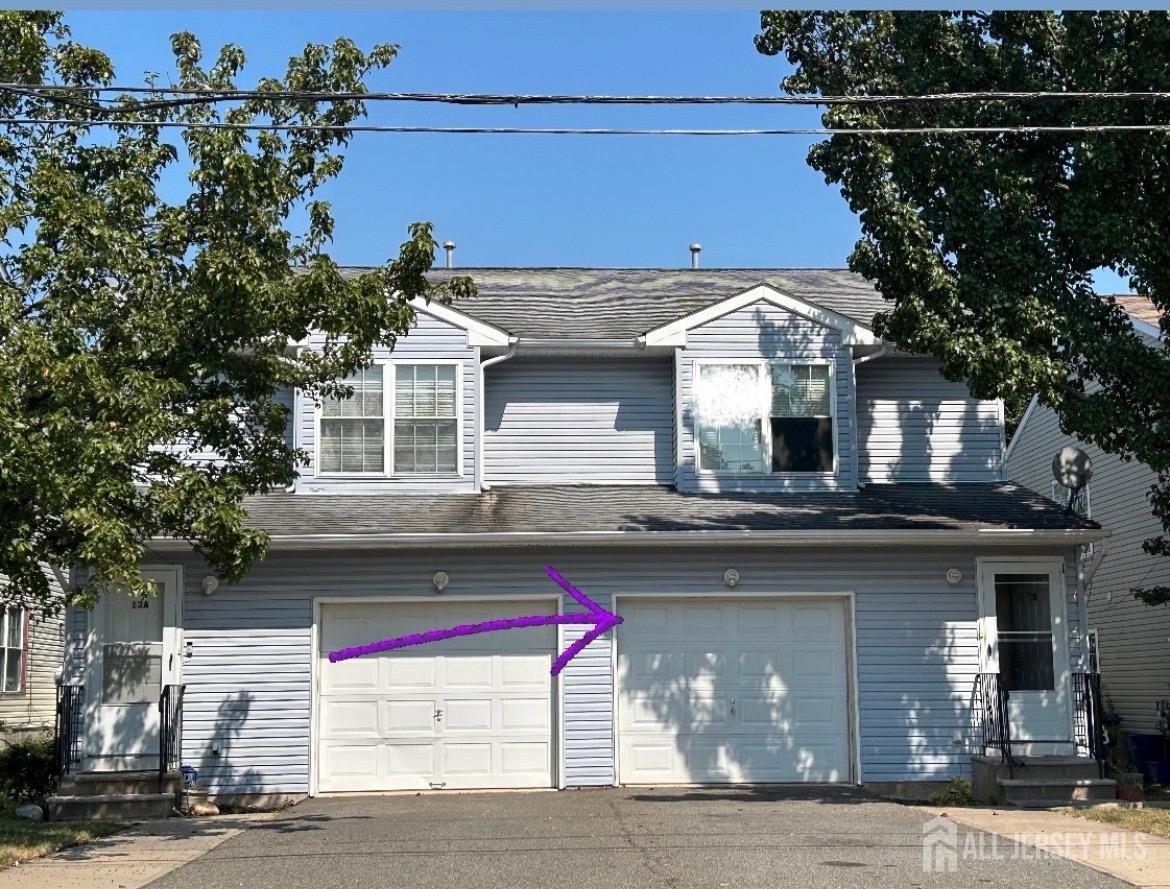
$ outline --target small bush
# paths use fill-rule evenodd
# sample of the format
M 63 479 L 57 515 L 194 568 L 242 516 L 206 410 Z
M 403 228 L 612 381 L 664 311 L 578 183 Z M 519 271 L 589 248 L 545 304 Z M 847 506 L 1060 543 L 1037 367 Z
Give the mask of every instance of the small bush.
M 0 750 L 0 792 L 7 801 L 16 805 L 32 802 L 38 803 L 54 789 L 55 776 L 54 761 L 54 744 L 52 738 L 31 738 L 8 744 Z
M 955 806 L 969 806 L 973 803 L 972 787 L 971 782 L 961 777 L 956 776 L 950 780 L 944 788 L 930 797 L 930 802 L 936 805 Z

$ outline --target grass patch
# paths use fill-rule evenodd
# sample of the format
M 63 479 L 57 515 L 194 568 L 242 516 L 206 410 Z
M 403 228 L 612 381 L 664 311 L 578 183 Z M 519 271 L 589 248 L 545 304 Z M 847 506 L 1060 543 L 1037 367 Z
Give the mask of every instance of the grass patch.
M 1138 831 L 1158 836 L 1170 838 L 1170 810 L 1161 808 L 1123 809 L 1096 808 L 1092 809 L 1073 809 L 1068 811 L 1075 816 L 1100 822 L 1120 828 Z
M 17 862 L 27 861 L 67 847 L 83 843 L 118 831 L 124 826 L 106 822 L 71 823 L 67 822 L 31 822 L 5 814 L 0 816 L 0 868 L 6 868 Z

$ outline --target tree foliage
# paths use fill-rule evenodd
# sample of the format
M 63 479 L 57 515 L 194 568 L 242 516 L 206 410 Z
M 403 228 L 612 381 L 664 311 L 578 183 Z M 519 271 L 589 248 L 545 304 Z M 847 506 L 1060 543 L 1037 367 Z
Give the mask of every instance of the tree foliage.
M 808 162 L 836 185 L 859 217 L 863 234 L 849 260 L 852 269 L 874 281 L 893 306 L 875 319 L 880 333 L 903 348 L 939 357 L 948 378 L 968 380 L 975 395 L 1019 401 L 1033 394 L 1058 412 L 1063 430 L 1108 452 L 1147 463 L 1159 476 L 1149 496 L 1156 517 L 1170 527 L 1170 353 L 1136 333 L 1120 307 L 1094 293 L 1092 273 L 1104 266 L 1124 276 L 1162 312 L 1161 331 L 1170 330 L 1170 135 L 1161 132 L 1015 133 L 986 135 L 944 134 L 871 136 L 835 135 L 811 148 Z M 1170 17 L 1163 12 L 1055 12 L 764 12 L 756 48 L 768 55 L 784 54 L 795 69 L 782 85 L 791 94 L 852 95 L 912 95 L 983 91 L 1170 91 Z M 1170 102 L 1099 100 L 1088 101 L 996 101 L 830 106 L 822 115 L 826 127 L 1008 126 L 1170 123 Z M 1170 587 L 1154 587 L 1134 592 L 1149 603 L 1170 601 Z M 1150 554 L 1170 556 L 1170 537 L 1163 534 L 1143 544 Z
M 0 91 L 0 118 L 67 119 L 69 125 L 6 125 L 0 135 L 0 565 L 10 582 L 3 595 L 41 605 L 50 601 L 44 565 L 90 567 L 87 581 L 73 595 L 84 601 L 115 585 L 148 595 L 137 569 L 149 539 L 162 536 L 188 540 L 225 580 L 239 579 L 266 550 L 266 536 L 248 526 L 242 499 L 289 484 L 302 455 L 284 441 L 288 412 L 275 395 L 293 385 L 316 397 L 348 391 L 334 382 L 368 363 L 374 345 L 391 345 L 413 325 L 412 297 L 447 300 L 472 290 L 467 278 L 434 287 L 425 279 L 435 248 L 429 223 L 414 224 L 399 254 L 376 272 L 347 278 L 325 251 L 335 226 L 328 205 L 316 196 L 321 186 L 339 174 L 348 137 L 344 130 L 255 131 L 193 128 L 189 124 L 266 122 L 297 126 L 343 127 L 366 113 L 362 102 L 261 97 L 224 106 L 172 101 L 161 94 L 119 98 L 111 111 L 93 93 L 56 91 L 46 97 L 11 89 Z M 109 57 L 74 42 L 58 13 L 0 13 L 0 82 L 78 87 L 108 85 L 115 74 Z M 283 79 L 262 78 L 255 88 L 265 92 L 309 90 L 361 91 L 367 75 L 392 63 L 397 47 L 382 44 L 365 53 L 347 38 L 310 46 L 290 59 Z M 207 65 L 196 37 L 182 32 L 171 39 L 180 88 L 233 89 L 244 65 L 244 51 L 229 44 Z M 94 124 L 109 117 L 131 121 L 166 120 L 184 125 L 174 131 L 133 124 L 108 129 Z M 312 330 L 324 332 L 323 346 L 310 352 L 289 348 Z

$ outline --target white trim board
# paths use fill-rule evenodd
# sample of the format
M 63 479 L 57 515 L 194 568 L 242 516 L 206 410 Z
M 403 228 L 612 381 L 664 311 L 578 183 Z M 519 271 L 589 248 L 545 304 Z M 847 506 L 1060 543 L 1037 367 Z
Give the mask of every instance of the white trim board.
M 935 529 L 771 531 L 701 530 L 679 531 L 480 532 L 460 533 L 308 534 L 272 534 L 269 538 L 271 548 L 407 548 L 430 547 L 442 548 L 563 545 L 568 546 L 698 546 L 703 545 L 800 547 L 942 546 L 970 545 L 989 546 L 1022 546 L 1049 544 L 1072 546 L 1107 539 L 1112 533 L 1104 529 L 1038 529 L 988 528 L 955 530 Z M 153 538 L 149 544 L 156 549 L 188 549 L 188 541 L 171 538 Z
M 760 301 L 765 301 L 825 326 L 840 331 L 843 345 L 875 345 L 881 342 L 873 331 L 836 312 L 788 295 L 767 284 L 760 284 L 732 297 L 720 301 L 682 318 L 649 331 L 638 338 L 638 342 L 647 346 L 687 346 L 687 332 L 722 316 Z
M 428 301 L 420 297 L 415 297 L 408 302 L 416 311 L 428 314 L 444 322 L 460 328 L 468 332 L 468 346 L 506 346 L 515 339 L 504 330 L 476 319 L 450 306 L 434 301 Z

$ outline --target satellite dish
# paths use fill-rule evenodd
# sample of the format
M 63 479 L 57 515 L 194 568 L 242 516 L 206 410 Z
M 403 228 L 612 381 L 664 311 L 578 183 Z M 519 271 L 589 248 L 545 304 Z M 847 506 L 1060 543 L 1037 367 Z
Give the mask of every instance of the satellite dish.
M 1090 482 L 1093 472 L 1091 459 L 1085 451 L 1075 446 L 1066 446 L 1057 452 L 1052 462 L 1052 470 L 1054 479 L 1062 486 L 1074 492 L 1082 490 Z

